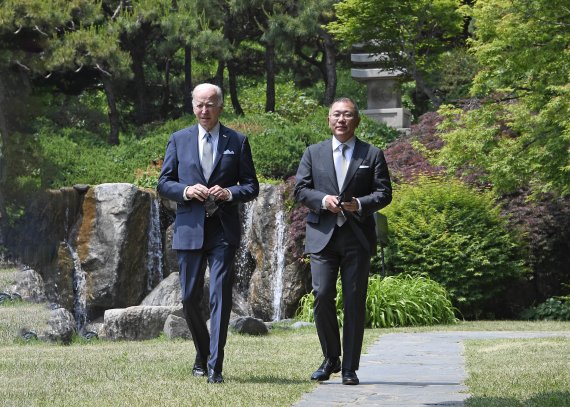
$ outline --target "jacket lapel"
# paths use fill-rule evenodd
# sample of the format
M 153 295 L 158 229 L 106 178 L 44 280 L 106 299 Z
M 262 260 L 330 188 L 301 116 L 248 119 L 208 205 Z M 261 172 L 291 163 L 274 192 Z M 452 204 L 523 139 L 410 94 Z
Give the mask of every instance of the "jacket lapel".
M 220 123 L 220 127 L 217 147 L 216 156 L 213 166 L 213 170 L 212 174 L 214 174 L 216 170 L 218 164 L 221 159 L 229 141 L 229 137 L 227 133 L 227 129 L 222 125 Z
M 323 162 L 325 173 L 329 176 L 331 184 L 334 186 L 338 193 L 340 188 L 337 183 L 336 174 L 333 155 L 332 148 L 332 138 L 326 141 L 322 146 L 319 156 L 323 158 Z
M 198 138 L 199 134 L 198 128 L 197 124 L 189 129 L 189 157 L 194 157 L 196 158 L 190 161 L 190 166 L 195 167 L 195 171 L 201 174 L 203 180 L 206 181 L 202 171 L 201 163 L 198 146 L 199 142 Z

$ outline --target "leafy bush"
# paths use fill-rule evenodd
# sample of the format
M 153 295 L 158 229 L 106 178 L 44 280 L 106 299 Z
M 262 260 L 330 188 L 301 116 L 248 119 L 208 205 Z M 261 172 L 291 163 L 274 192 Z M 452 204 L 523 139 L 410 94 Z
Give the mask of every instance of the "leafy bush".
M 570 321 L 570 296 L 566 296 L 564 297 L 553 297 L 548 299 L 543 303 L 524 311 L 521 315 L 521 319 L 540 320 L 555 320 Z
M 423 177 L 414 185 L 403 185 L 395 189 L 395 200 L 383 212 L 388 218 L 390 239 L 386 251 L 386 265 L 391 274 L 428 275 L 436 281 L 444 285 L 450 294 L 455 306 L 468 318 L 478 318 L 489 309 L 492 300 L 503 293 L 506 287 L 521 278 L 528 272 L 523 260 L 522 245 L 517 235 L 508 228 L 507 220 L 502 215 L 490 193 L 478 192 L 456 181 Z
M 276 113 L 283 117 L 293 121 L 297 120 L 301 120 L 317 109 L 319 105 L 317 100 L 307 95 L 302 91 L 295 87 L 292 82 L 276 83 Z M 261 113 L 265 112 L 265 88 L 266 86 L 264 82 L 257 82 L 254 86 L 244 87 L 240 92 L 241 96 L 240 100 L 242 107 L 246 113 Z M 263 94 L 263 98 L 258 96 Z
M 408 275 L 393 276 L 382 278 L 378 275 L 373 275 L 369 277 L 366 305 L 366 311 L 365 326 L 371 328 L 406 326 L 414 326 L 455 323 L 454 309 L 444 287 L 424 276 L 413 277 Z M 310 293 L 302 297 L 297 315 L 299 319 L 310 322 L 314 321 L 314 296 Z M 340 277 L 337 281 L 337 295 L 336 300 L 337 318 L 342 327 L 344 317 L 341 282 Z
M 570 294 L 570 274 L 567 267 L 570 263 L 570 196 L 556 198 L 552 196 L 530 197 L 531 191 L 519 191 L 518 193 L 503 197 L 505 210 L 509 215 L 509 223 L 516 229 L 522 231 L 524 240 L 529 247 L 528 258 L 529 267 L 533 270 L 533 279 L 529 283 L 539 302 L 551 297 Z M 522 305 L 526 307 L 531 304 L 527 303 Z M 522 297 L 518 291 L 518 298 Z
M 41 150 L 42 162 L 38 162 L 41 186 L 45 188 L 56 188 L 80 183 L 94 185 L 109 182 L 134 182 L 137 176 L 137 170 L 146 168 L 153 163 L 159 162 L 163 156 L 172 123 L 168 121 L 168 125 L 149 130 L 150 134 L 145 137 L 139 138 L 124 136 L 119 146 L 110 146 L 85 130 L 80 130 L 68 128 L 56 129 L 45 126 L 36 134 L 37 142 Z M 185 127 L 185 124 L 178 123 L 178 128 Z
M 39 119 L 36 124 L 38 129 L 35 135 L 19 147 L 21 157 L 29 157 L 28 151 L 34 146 L 37 156 L 35 160 L 22 161 L 22 166 L 29 167 L 15 173 L 12 182 L 29 190 L 36 190 L 40 188 L 56 188 L 78 184 L 88 184 L 93 185 L 110 182 L 129 182 L 144 187 L 153 188 L 156 184 L 167 140 L 172 133 L 195 123 L 195 117 L 186 116 L 158 124 L 147 125 L 136 129 L 136 134 L 121 135 L 120 146 L 109 146 L 100 134 L 96 134 L 84 128 L 58 126 L 54 121 Z M 303 152 L 307 146 L 330 137 L 330 131 L 326 121 L 328 108 L 305 105 L 303 116 L 288 112 L 289 118 L 277 113 L 252 113 L 245 117 L 225 112 L 221 119 L 224 124 L 241 132 L 249 137 L 258 177 L 268 179 L 285 179 L 295 173 Z M 367 118 L 363 118 L 358 134 L 363 140 L 382 146 L 395 137 L 396 132 Z

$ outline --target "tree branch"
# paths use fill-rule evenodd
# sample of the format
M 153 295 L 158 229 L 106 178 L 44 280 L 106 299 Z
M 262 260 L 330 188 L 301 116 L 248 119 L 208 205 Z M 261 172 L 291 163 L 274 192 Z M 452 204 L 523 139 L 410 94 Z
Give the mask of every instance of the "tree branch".
M 120 1 L 118 5 L 113 14 L 111 17 L 111 20 L 114 21 L 117 17 L 122 8 L 123 4 L 123 1 Z
M 105 70 L 98 64 L 95 64 L 96 68 L 104 74 L 110 77 L 112 77 L 112 74 Z
M 45 37 L 49 37 L 49 35 L 41 30 L 38 26 L 39 25 L 35 25 L 34 28 L 37 31 L 41 34 L 45 36 Z
M 31 72 L 31 69 L 29 67 L 22 63 L 18 60 L 16 60 L 15 63 L 19 66 L 26 70 L 26 71 Z

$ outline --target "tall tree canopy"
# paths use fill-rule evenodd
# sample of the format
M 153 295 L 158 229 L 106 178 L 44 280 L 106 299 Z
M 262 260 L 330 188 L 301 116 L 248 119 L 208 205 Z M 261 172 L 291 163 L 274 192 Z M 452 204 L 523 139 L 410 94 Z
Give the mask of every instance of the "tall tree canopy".
M 472 90 L 474 95 L 484 99 L 480 107 L 466 112 L 450 107 L 441 110 L 448 117 L 443 135 L 446 144 L 438 160 L 453 168 L 484 168 L 486 176 L 500 192 L 509 192 L 521 187 L 530 186 L 536 192 L 553 192 L 564 195 L 570 194 L 570 10 L 567 0 L 478 0 L 474 6 L 475 35 L 471 48 L 480 63 L 481 68 L 475 79 Z
M 347 47 L 357 43 L 365 45 L 365 51 L 381 55 L 381 66 L 386 69 L 402 71 L 404 75 L 415 81 L 417 89 L 425 95 L 435 106 L 439 106 L 442 101 L 429 77 L 441 66 L 441 58 L 450 48 L 464 43 L 464 20 L 466 8 L 461 0 L 344 0 L 335 5 L 337 20 L 327 24 L 328 30 Z

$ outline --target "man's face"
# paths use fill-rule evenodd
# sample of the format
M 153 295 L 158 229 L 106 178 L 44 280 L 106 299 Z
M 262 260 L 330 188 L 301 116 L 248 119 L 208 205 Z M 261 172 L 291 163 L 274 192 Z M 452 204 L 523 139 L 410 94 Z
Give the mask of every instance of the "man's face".
M 217 97 L 216 92 L 214 88 L 207 87 L 203 89 L 195 90 L 193 94 L 193 111 L 202 127 L 208 131 L 212 130 L 216 125 L 218 123 L 219 117 L 224 107 L 219 106 L 220 102 Z
M 361 119 L 356 114 L 354 104 L 344 101 L 333 103 L 330 109 L 328 117 L 328 124 L 334 136 L 341 142 L 345 142 L 353 136 L 355 131 Z

